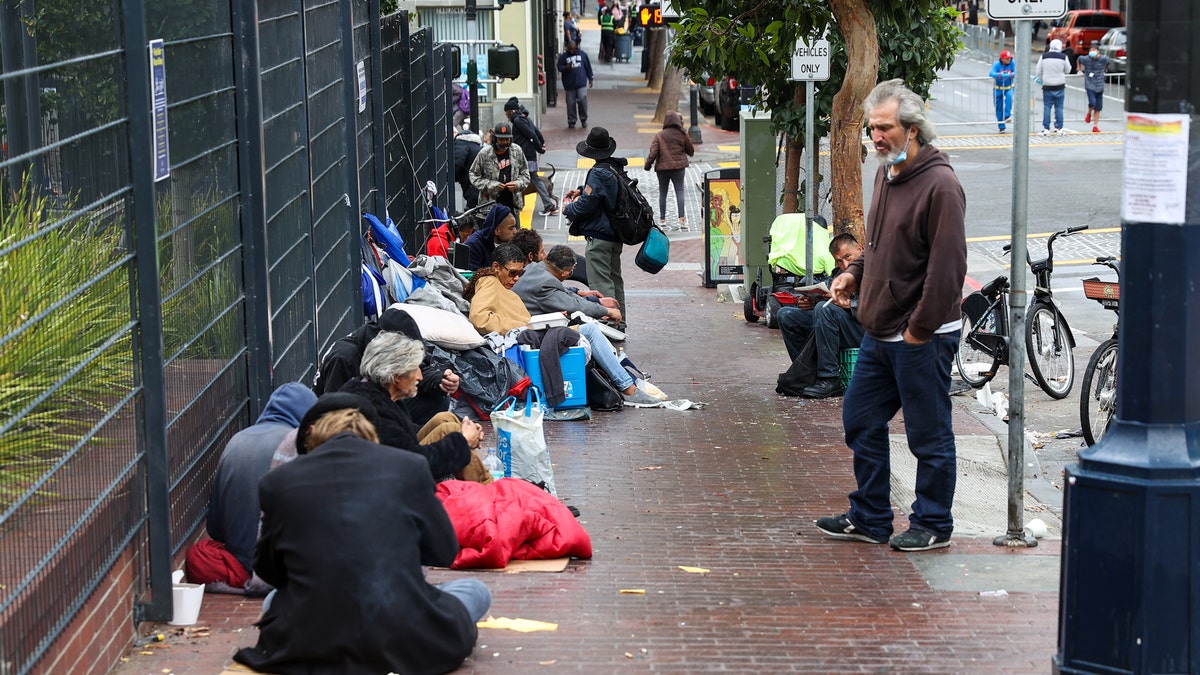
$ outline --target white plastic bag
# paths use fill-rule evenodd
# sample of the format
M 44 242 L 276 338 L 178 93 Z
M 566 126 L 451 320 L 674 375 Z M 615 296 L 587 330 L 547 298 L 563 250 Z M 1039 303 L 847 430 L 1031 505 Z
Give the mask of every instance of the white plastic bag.
M 525 407 L 517 407 L 517 399 L 510 395 L 493 408 L 491 418 L 497 437 L 497 451 L 505 465 L 505 475 L 525 479 L 535 483 L 544 483 L 548 491 L 557 498 L 550 458 L 543 431 L 544 414 L 545 408 L 540 390 L 532 386 L 526 391 Z

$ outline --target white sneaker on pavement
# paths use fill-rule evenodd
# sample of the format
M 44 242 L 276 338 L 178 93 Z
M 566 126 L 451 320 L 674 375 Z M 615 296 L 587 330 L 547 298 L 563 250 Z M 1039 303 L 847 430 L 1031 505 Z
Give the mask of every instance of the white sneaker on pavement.
M 640 391 L 642 391 L 660 401 L 668 400 L 669 397 L 660 389 L 656 386 L 648 381 L 642 379 L 638 379 L 635 384 Z

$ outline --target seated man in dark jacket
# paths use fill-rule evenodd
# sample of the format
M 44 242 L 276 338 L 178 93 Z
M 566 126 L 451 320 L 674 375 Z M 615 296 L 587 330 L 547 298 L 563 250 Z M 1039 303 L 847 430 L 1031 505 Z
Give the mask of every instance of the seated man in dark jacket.
M 472 651 L 477 637 L 476 622 L 485 616 L 491 602 L 491 591 L 477 579 L 456 579 L 436 587 L 427 582 L 421 565 L 451 566 L 459 551 L 455 530 L 438 498 L 422 457 L 378 444 L 370 404 L 352 395 L 334 394 L 322 397 L 302 421 L 295 460 L 271 472 L 261 481 L 262 531 L 254 557 L 254 570 L 277 589 L 264 605 L 257 645 L 236 652 L 235 660 L 263 673 L 442 673 L 455 670 Z
M 563 213 L 571 223 L 569 231 L 571 235 L 586 237 L 585 255 L 590 286 L 604 296 L 615 298 L 624 315 L 618 328 L 624 332 L 628 314 L 621 265 L 622 244 L 609 219 L 609 212 L 615 207 L 620 176 L 628 162 L 625 158 L 612 157 L 617 144 L 604 127 L 595 127 L 589 132 L 588 137 L 577 145 L 577 154 L 596 160 L 595 165 L 588 171 L 584 186 L 570 191 L 564 196 L 569 203 Z
M 347 382 L 358 376 L 363 353 L 368 343 L 383 331 L 397 332 L 416 340 L 422 340 L 420 330 L 409 314 L 399 309 L 388 308 L 377 321 L 369 321 L 354 332 L 332 343 L 321 358 L 316 377 L 312 389 L 317 396 L 338 391 Z M 403 402 L 415 424 L 422 426 L 438 413 L 449 410 L 449 396 L 454 395 L 460 383 L 460 377 L 451 371 L 434 366 L 427 357 L 422 364 L 423 377 L 416 396 Z
M 382 332 L 366 346 L 361 367 L 362 376 L 344 384 L 340 391 L 361 396 L 372 404 L 378 415 L 377 429 L 381 443 L 422 455 L 427 459 L 431 475 L 438 480 L 457 474 L 463 479 L 490 482 L 490 472 L 482 468 L 482 462 L 472 450 L 479 447 L 483 434 L 481 426 L 469 419 L 460 420 L 449 411 L 439 413 L 422 427 L 416 425 L 400 401 L 414 397 L 423 376 L 420 366 L 426 352 L 421 342 L 394 332 Z M 462 474 L 468 466 L 472 467 L 470 475 Z

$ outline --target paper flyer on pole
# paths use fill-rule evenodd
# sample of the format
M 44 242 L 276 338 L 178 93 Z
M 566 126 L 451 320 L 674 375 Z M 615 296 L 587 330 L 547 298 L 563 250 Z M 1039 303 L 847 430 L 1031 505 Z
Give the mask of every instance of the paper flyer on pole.
M 1185 221 L 1189 127 L 1189 116 L 1185 114 L 1126 113 L 1126 123 L 1124 157 L 1124 175 L 1122 191 L 1122 217 L 1124 221 L 1173 224 L 1179 224 Z

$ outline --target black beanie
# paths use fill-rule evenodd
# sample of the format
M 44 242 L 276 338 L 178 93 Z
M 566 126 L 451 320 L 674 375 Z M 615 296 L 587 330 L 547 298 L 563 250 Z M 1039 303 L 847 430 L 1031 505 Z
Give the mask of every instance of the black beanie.
M 520 103 L 517 97 L 514 96 L 508 99 L 504 105 L 504 111 L 513 110 L 520 110 Z
M 359 395 L 341 392 L 323 394 L 307 412 L 302 419 L 296 435 L 296 448 L 299 455 L 307 454 L 309 448 L 304 447 L 305 440 L 310 429 L 320 417 L 329 412 L 346 409 L 353 409 L 359 411 L 373 426 L 377 426 L 378 420 L 375 408 L 367 399 Z

